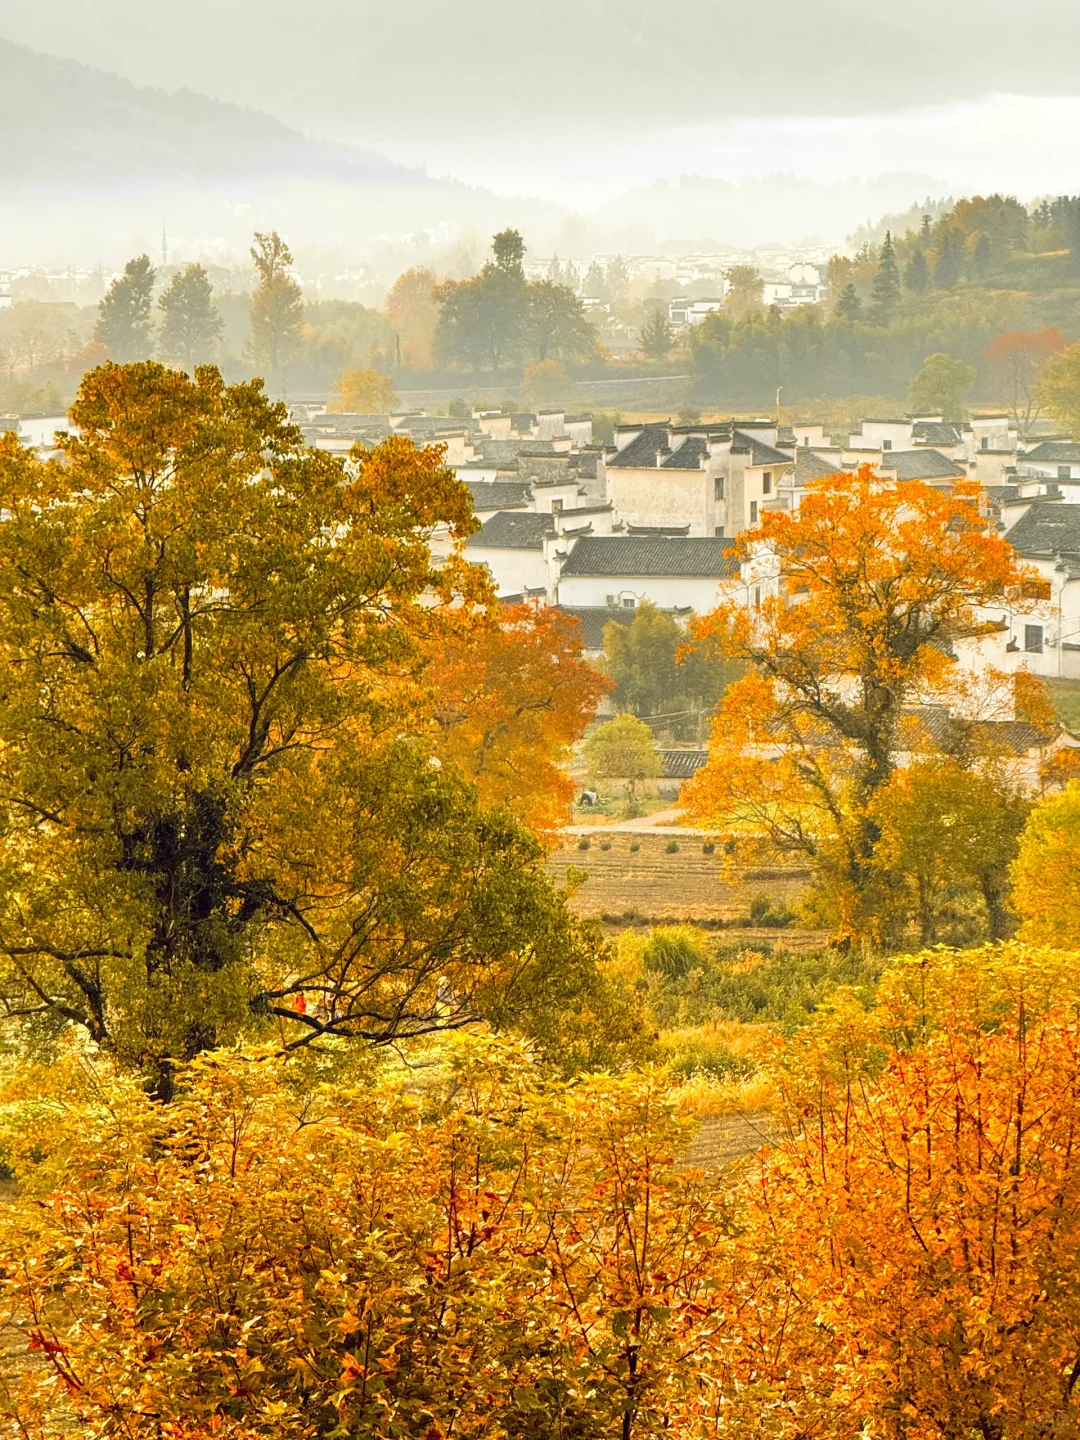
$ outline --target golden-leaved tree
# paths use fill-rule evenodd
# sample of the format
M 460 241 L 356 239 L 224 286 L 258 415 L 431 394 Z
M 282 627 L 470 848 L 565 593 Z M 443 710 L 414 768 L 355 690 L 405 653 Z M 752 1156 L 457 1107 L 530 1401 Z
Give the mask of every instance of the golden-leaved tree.
M 554 607 L 527 604 L 501 608 L 488 624 L 476 624 L 469 635 L 438 646 L 425 678 L 432 691 L 431 709 L 437 728 L 440 754 L 454 761 L 475 784 L 484 803 L 505 806 L 533 829 L 550 834 L 565 822 L 574 788 L 565 768 L 571 745 L 582 736 L 611 683 L 582 657 L 579 621 Z
M 226 387 L 212 368 L 189 378 L 151 363 L 98 369 L 83 380 L 62 462 L 48 462 L 0 437 L 0 883 L 0 999 L 9 1016 L 43 1015 L 78 1025 L 169 1093 L 172 1061 L 272 1024 L 289 1047 L 326 1034 L 381 1040 L 526 1010 L 550 1028 L 571 994 L 576 1008 L 595 977 L 591 949 L 540 872 L 540 846 L 503 811 L 482 809 L 473 786 L 433 752 L 420 675 L 433 646 L 469 640 L 490 597 L 486 579 L 462 559 L 460 544 L 475 526 L 468 494 L 436 451 L 397 437 L 346 464 L 308 447 L 256 384 Z M 448 528 L 456 543 L 448 559 L 433 561 L 427 541 L 435 527 Z
M 965 1435 L 991 1440 L 1074 1433 L 1080 1413 L 1080 1293 L 1074 1260 L 1080 1240 L 1080 1048 L 1075 957 L 1013 944 L 959 952 L 933 951 L 896 963 L 886 974 L 873 1012 L 843 999 L 794 1045 L 786 1060 L 785 1107 L 790 1135 L 761 1166 L 745 1222 L 763 1278 L 759 1327 L 763 1367 L 772 1384 L 771 1428 L 781 1434 L 919 1440 Z
M 895 773 L 897 753 L 913 743 L 904 732 L 905 710 L 928 698 L 949 697 L 955 663 L 948 654 L 954 641 L 980 632 L 977 610 L 1019 580 L 1009 544 L 989 532 L 978 511 L 976 491 L 962 482 L 945 494 L 919 482 L 886 483 L 867 466 L 855 474 L 837 474 L 809 489 L 798 511 L 765 513 L 759 530 L 742 542 L 745 553 L 761 542 L 774 549 L 784 592 L 755 611 L 731 601 L 700 622 L 698 634 L 750 668 L 725 694 L 714 725 L 708 764 L 683 792 L 689 810 L 701 823 L 743 826 L 810 857 L 836 906 L 840 930 L 848 935 L 874 933 L 882 910 L 881 872 L 874 860 L 880 829 L 873 802 Z
M 0 1139 L 24 1185 L 19 1203 L 0 1216 L 0 1324 L 19 1326 L 32 1363 L 7 1365 L 0 1386 L 5 1413 L 28 1436 L 124 1434 L 130 1440 L 334 1436 L 580 1437 L 584 1440 L 701 1433 L 716 1407 L 715 1361 L 732 1276 L 724 1272 L 725 1208 L 715 1181 L 677 1165 L 678 1131 L 658 1077 L 591 1077 L 573 1085 L 554 1084 L 512 1042 L 463 1036 L 439 1069 L 387 1073 L 331 1057 L 307 1069 L 258 1054 L 217 1053 L 195 1062 L 175 1103 L 163 1108 L 104 1068 L 62 1063 L 46 1076 L 36 1143 L 15 1156 Z

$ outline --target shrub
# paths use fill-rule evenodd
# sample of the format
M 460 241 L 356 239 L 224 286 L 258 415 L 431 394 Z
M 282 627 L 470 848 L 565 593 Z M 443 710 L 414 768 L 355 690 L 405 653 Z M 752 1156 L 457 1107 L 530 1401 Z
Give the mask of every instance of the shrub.
M 612 844 L 610 840 L 604 840 L 600 842 L 600 849 L 606 852 L 612 850 Z
M 635 840 L 631 842 L 629 849 L 631 854 L 635 854 L 639 852 L 641 848 L 640 842 Z
M 665 853 L 672 854 L 679 852 L 679 846 L 677 842 L 671 839 L 665 847 Z
M 661 974 L 670 979 L 684 979 L 693 969 L 702 967 L 706 962 L 695 933 L 686 927 L 658 927 L 652 931 L 643 953 L 643 963 L 645 971 Z
M 577 848 L 581 851 L 588 851 L 591 847 L 591 841 L 589 837 L 583 837 L 579 840 Z
M 776 905 L 769 897 L 758 896 L 751 902 L 749 919 L 753 926 L 778 929 L 789 928 L 796 920 L 796 914 L 783 904 Z
M 708 841 L 702 844 L 702 850 L 703 854 L 710 855 L 714 853 L 716 848 L 714 841 Z

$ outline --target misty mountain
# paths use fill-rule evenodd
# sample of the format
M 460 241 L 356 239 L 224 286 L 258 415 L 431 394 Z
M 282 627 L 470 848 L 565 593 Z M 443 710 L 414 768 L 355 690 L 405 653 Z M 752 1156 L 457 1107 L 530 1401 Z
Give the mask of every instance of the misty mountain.
M 95 186 L 115 181 L 250 178 L 273 175 L 331 179 L 345 183 L 425 185 L 427 176 L 369 153 L 345 146 L 314 141 L 269 115 L 203 97 L 188 90 L 173 92 L 138 87 L 123 78 L 0 40 L 0 184 L 7 188 L 64 184 Z
M 1080 7 L 1065 0 L 953 0 L 771 0 L 754 6 L 735 0 L 542 0 L 512 8 L 494 0 L 312 0 L 300 9 L 290 0 L 187 0 L 181 9 L 158 0 L 26 0 L 4 6 L 3 31 L 7 37 L 171 89 L 186 85 L 225 100 L 270 112 L 312 131 L 380 146 L 381 136 L 422 135 L 434 125 L 444 133 L 484 135 L 493 128 L 524 136 L 542 121 L 565 133 L 639 133 L 655 125 L 795 115 L 858 114 L 953 102 L 997 92 L 1043 95 L 1080 94 Z

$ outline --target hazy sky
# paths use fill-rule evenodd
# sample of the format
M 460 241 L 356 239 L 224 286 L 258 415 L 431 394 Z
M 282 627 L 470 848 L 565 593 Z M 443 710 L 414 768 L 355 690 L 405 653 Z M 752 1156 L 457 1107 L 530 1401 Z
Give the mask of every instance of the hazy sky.
M 896 171 L 932 177 L 953 190 L 1008 188 L 1027 196 L 1055 189 L 1080 190 L 1080 0 L 790 0 L 534 0 L 516 7 L 492 0 L 218 0 L 18 0 L 0 0 L 0 34 L 53 54 L 70 56 L 149 85 L 190 88 L 269 111 L 313 134 L 337 138 L 505 192 L 534 193 L 584 209 L 657 176 L 690 173 L 731 178 L 785 171 L 827 181 Z

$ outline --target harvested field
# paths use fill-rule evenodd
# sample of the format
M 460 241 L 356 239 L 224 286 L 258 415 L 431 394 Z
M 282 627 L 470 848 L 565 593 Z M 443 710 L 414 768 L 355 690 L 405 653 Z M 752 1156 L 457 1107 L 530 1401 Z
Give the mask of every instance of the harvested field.
M 661 830 L 592 835 L 586 851 L 570 836 L 549 858 L 548 869 L 561 884 L 569 867 L 588 874 L 573 900 L 573 906 L 582 916 L 612 918 L 627 916 L 638 920 L 665 922 L 730 922 L 747 917 L 752 901 L 759 896 L 794 909 L 809 881 L 808 870 L 774 863 L 766 867 L 730 869 L 720 849 L 706 855 L 701 837 L 672 836 Z

